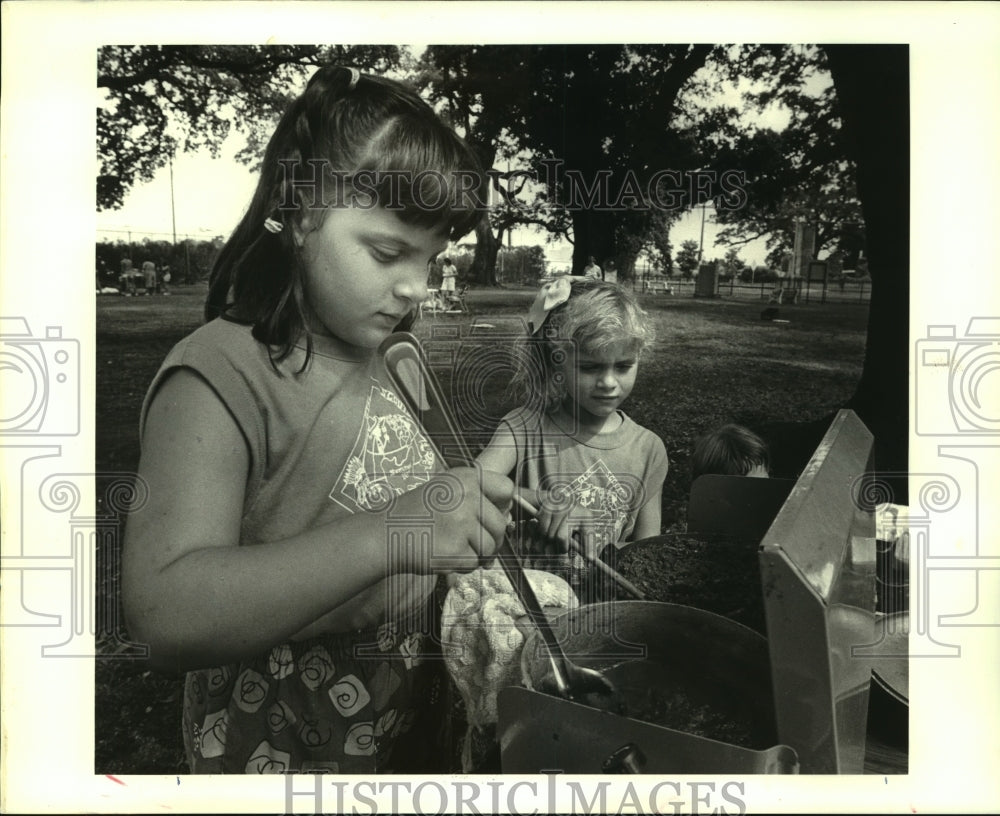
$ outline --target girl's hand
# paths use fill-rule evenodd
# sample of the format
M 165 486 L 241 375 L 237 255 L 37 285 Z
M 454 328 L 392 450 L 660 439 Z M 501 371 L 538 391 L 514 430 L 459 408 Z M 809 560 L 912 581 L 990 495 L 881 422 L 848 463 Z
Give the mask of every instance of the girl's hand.
M 552 491 L 539 490 L 537 496 L 539 512 L 536 518 L 537 526 L 537 537 L 547 551 L 553 554 L 564 554 L 568 552 L 571 539 L 576 530 L 571 525 L 570 515 L 578 508 L 572 496 L 564 490 Z
M 398 544 L 391 547 L 388 557 L 394 561 L 390 566 L 391 572 L 407 572 L 420 574 L 471 571 L 492 558 L 505 533 L 514 489 L 513 482 L 505 476 L 475 467 L 459 467 L 436 475 L 424 486 L 398 497 L 386 517 L 387 529 L 391 530 L 394 516 L 399 518 L 402 535 L 397 536 Z M 416 532 L 418 541 L 421 536 L 429 546 L 419 546 L 407 538 L 407 532 Z M 429 535 L 423 534 L 418 528 L 427 524 Z
M 556 501 L 554 495 L 542 490 L 524 495 L 539 509 L 535 517 L 524 520 L 519 526 L 517 537 L 521 554 L 528 559 L 527 563 L 541 569 L 550 568 L 565 563 L 572 531 L 570 526 L 569 517 L 574 505 L 564 501 Z
M 537 516 L 522 524 L 519 531 L 523 554 L 538 560 L 558 563 L 560 559 L 564 559 L 574 551 L 584 552 L 589 560 L 598 557 L 609 542 L 606 532 L 592 522 L 588 523 L 577 513 L 575 518 L 571 518 L 573 511 L 580 509 L 574 502 L 563 500 L 550 492 L 538 491 L 533 497 L 539 509 Z
M 531 518 L 521 522 L 511 532 L 512 540 L 517 543 L 515 547 L 526 567 L 543 570 L 549 570 L 563 566 L 567 563 L 566 558 L 567 547 L 565 541 L 550 537 L 544 532 L 537 519 Z

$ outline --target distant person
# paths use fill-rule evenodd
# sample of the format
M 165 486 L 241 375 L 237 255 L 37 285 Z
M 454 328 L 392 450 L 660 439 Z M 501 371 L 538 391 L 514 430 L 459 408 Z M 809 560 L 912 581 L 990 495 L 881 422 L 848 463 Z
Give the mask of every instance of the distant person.
M 170 295 L 169 286 L 172 278 L 169 264 L 163 264 L 161 271 L 162 294 L 166 295 Z
M 119 277 L 120 289 L 121 293 L 126 296 L 132 296 L 135 292 L 135 283 L 133 277 L 134 272 L 131 259 L 126 257 L 121 260 L 121 272 Z
M 156 269 L 155 264 L 150 260 L 144 261 L 142 267 L 145 289 L 145 294 L 148 296 L 154 294 L 156 285 Z
M 584 269 L 584 276 L 590 278 L 599 279 L 603 279 L 602 269 L 597 264 L 594 256 L 588 256 L 588 262 Z
M 769 452 L 766 443 L 757 435 L 745 427 L 735 424 L 726 424 L 704 435 L 698 439 L 694 447 L 691 460 L 692 478 L 697 479 L 700 475 L 711 474 L 763 477 L 769 477 Z
M 448 297 L 456 292 L 456 280 L 458 271 L 450 257 L 445 257 L 443 261 L 441 292 L 444 300 L 447 301 Z

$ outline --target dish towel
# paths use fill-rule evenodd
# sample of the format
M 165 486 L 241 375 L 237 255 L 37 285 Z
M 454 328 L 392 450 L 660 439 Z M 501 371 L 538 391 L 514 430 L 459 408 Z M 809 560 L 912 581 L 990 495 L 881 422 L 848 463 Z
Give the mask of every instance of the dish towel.
M 472 731 L 497 722 L 497 694 L 504 686 L 521 685 L 520 660 L 526 634 L 531 632 L 531 622 L 522 620 L 526 612 L 501 568 L 481 569 L 455 576 L 455 580 L 445 599 L 442 615 L 442 642 L 445 664 L 465 703 L 468 726 L 462 757 L 464 772 L 470 771 Z M 526 569 L 525 573 L 542 606 L 548 609 L 573 609 L 579 604 L 569 584 L 560 577 L 544 571 Z

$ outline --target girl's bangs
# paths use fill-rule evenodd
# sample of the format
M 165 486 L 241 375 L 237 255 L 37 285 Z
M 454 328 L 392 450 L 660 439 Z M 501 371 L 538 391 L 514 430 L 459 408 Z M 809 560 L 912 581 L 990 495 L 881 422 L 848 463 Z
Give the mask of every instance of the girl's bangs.
M 373 190 L 377 205 L 396 212 L 402 221 L 428 228 L 440 227 L 455 239 L 472 231 L 486 210 L 487 179 L 472 151 L 451 132 L 443 129 L 424 127 L 419 123 L 396 120 L 373 145 L 364 164 L 363 184 L 355 186 Z
M 566 306 L 560 333 L 573 340 L 584 354 L 602 355 L 613 349 L 621 349 L 628 353 L 641 354 L 651 343 L 654 338 L 652 328 L 641 309 L 622 293 L 611 291 L 600 286 L 583 292 L 569 301 Z
M 634 331 L 630 331 L 627 326 L 623 332 L 622 327 L 602 326 L 581 329 L 576 333 L 575 338 L 582 353 L 591 356 L 602 356 L 612 350 L 620 351 L 626 354 L 640 355 L 644 347 L 644 339 Z

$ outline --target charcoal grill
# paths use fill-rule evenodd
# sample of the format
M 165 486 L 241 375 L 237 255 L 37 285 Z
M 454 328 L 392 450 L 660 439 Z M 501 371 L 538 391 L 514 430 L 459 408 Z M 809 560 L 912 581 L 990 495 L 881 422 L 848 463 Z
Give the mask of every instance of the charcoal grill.
M 875 510 L 863 501 L 864 474 L 872 472 L 872 435 L 852 411 L 841 410 L 760 540 L 757 551 L 767 637 L 707 610 L 685 605 L 622 601 L 584 606 L 563 615 L 555 621 L 568 654 L 582 664 L 628 672 L 626 665 L 645 666 L 646 678 L 652 665 L 675 677 L 683 674 L 690 689 L 710 689 L 719 707 L 755 712 L 753 743 L 748 747 L 632 717 L 629 712 L 605 711 L 573 703 L 534 690 L 541 666 L 534 656 L 538 640 L 530 637 L 525 648 L 525 687 L 502 688 L 498 700 L 501 761 L 503 772 L 628 773 L 859 773 L 863 771 L 875 625 Z

